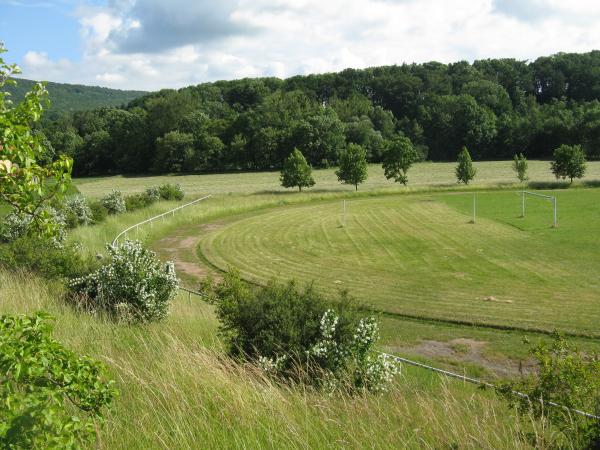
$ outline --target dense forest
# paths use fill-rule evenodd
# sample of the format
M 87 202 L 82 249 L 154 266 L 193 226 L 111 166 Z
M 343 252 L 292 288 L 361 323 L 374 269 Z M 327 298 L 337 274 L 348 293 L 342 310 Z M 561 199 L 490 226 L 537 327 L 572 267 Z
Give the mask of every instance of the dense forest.
M 50 119 L 59 117 L 61 112 L 70 112 L 88 110 L 94 109 L 99 107 L 108 106 L 116 107 L 125 105 L 135 99 L 148 93 L 144 91 L 139 91 L 112 89 L 103 87 L 50 82 L 46 82 L 46 87 L 49 92 L 51 104 L 46 115 Z M 18 78 L 16 86 L 6 86 L 6 90 L 11 93 L 12 99 L 15 103 L 21 101 L 24 97 L 26 93 L 30 91 L 35 81 Z
M 338 73 L 291 77 L 287 79 L 259 78 L 206 83 L 177 90 L 163 90 L 134 99 L 122 108 L 103 107 L 90 111 L 68 113 L 44 122 L 40 131 L 56 153 L 63 152 L 74 157 L 76 175 L 93 175 L 119 173 L 176 172 L 277 169 L 296 146 L 314 167 L 335 165 L 341 152 L 352 142 L 364 146 L 371 162 L 380 162 L 389 141 L 399 134 L 410 138 L 422 158 L 436 161 L 455 160 L 460 147 L 466 146 L 476 160 L 507 159 L 520 151 L 530 158 L 548 158 L 559 144 L 582 144 L 589 159 L 600 158 L 600 50 L 583 54 L 558 54 L 529 62 L 512 59 L 492 59 L 444 64 L 435 62 L 378 67 L 361 70 L 348 69 Z

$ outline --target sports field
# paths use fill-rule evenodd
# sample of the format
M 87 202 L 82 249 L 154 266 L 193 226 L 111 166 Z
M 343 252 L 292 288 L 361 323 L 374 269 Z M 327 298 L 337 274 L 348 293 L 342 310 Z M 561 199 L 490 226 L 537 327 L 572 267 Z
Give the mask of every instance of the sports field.
M 597 256 L 600 249 L 600 189 L 580 189 L 567 191 L 550 191 L 559 201 L 559 227 L 553 230 L 550 203 L 543 200 L 527 199 L 527 216 L 521 219 L 521 198 L 515 191 L 477 193 L 477 224 L 471 224 L 472 194 L 461 193 L 378 196 L 347 200 L 345 227 L 341 200 L 303 205 L 288 206 L 231 217 L 204 234 L 199 245 L 200 255 L 218 268 L 238 267 L 245 278 L 260 283 L 276 277 L 314 281 L 318 287 L 331 294 L 346 288 L 356 297 L 381 311 L 396 314 L 530 329 L 557 330 L 599 336 L 600 301 L 598 297 L 600 261 Z

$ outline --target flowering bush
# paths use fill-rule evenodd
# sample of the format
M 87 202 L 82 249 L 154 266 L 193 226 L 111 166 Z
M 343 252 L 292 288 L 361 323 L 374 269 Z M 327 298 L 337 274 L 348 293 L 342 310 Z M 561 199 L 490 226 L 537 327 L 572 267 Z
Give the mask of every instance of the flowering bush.
M 154 252 L 143 248 L 141 242 L 127 240 L 120 247 L 107 246 L 110 257 L 110 261 L 96 271 L 84 277 L 71 280 L 70 287 L 88 301 L 91 308 L 105 310 L 119 318 L 129 321 L 147 322 L 164 319 L 168 313 L 170 303 L 176 294 L 178 286 L 178 280 L 175 273 L 174 265 L 171 261 L 163 264 L 157 259 Z
M 379 326 L 373 317 L 361 318 L 350 342 L 337 342 L 334 338 L 339 318 L 333 310 L 327 310 L 321 320 L 321 339 L 307 353 L 321 362 L 321 366 L 326 368 L 324 377 L 329 388 L 334 388 L 345 383 L 355 388 L 364 389 L 373 392 L 384 392 L 398 372 L 398 366 L 389 356 L 375 351 L 374 347 L 379 338 Z
M 21 237 L 28 235 L 31 229 L 32 221 L 32 216 L 24 213 L 12 212 L 4 217 L 0 229 L 0 240 L 4 242 L 12 242 Z M 62 212 L 50 206 L 44 208 L 45 215 L 50 218 L 54 231 L 52 240 L 58 247 L 62 244 L 66 237 L 66 218 Z
M 393 361 L 373 350 L 380 334 L 374 318 L 358 319 L 357 312 L 347 294 L 342 292 L 340 302 L 331 302 L 325 299 L 310 285 L 300 291 L 294 282 L 280 284 L 273 281 L 266 286 L 255 290 L 248 287 L 240 278 L 236 270 L 229 270 L 221 283 L 215 286 L 206 286 L 220 321 L 220 331 L 229 345 L 229 350 L 232 355 L 245 358 L 255 363 L 267 373 L 284 378 L 291 378 L 319 385 L 331 390 L 339 388 L 363 389 L 374 392 L 383 391 L 398 370 Z
M 126 212 L 126 206 L 124 198 L 119 190 L 114 189 L 101 200 L 102 204 L 107 210 L 109 214 L 120 214 Z
M 158 201 L 161 198 L 159 186 L 149 186 L 145 191 L 145 195 L 154 202 Z
M 73 228 L 79 225 L 89 225 L 93 220 L 93 216 L 92 211 L 88 204 L 87 200 L 82 196 L 76 196 L 67 200 L 64 206 L 64 210 L 69 227 Z

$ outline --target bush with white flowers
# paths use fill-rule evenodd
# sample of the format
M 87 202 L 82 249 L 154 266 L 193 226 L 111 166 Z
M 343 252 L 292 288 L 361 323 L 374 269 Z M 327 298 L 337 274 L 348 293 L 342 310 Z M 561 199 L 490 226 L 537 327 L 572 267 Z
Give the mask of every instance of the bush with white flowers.
M 145 194 L 148 199 L 149 199 L 153 202 L 159 201 L 161 197 L 160 192 L 159 186 L 150 186 L 145 190 Z
M 106 208 L 109 214 L 120 214 L 126 212 L 126 204 L 121 192 L 119 190 L 113 189 L 110 193 L 103 197 L 101 201 L 102 205 Z
M 86 198 L 80 195 L 71 198 L 66 201 L 64 207 L 64 211 L 70 226 L 74 227 L 78 225 L 89 225 L 93 220 L 93 215 Z
M 119 319 L 138 322 L 146 322 L 164 319 L 168 314 L 170 303 L 177 293 L 178 283 L 173 262 L 162 263 L 157 259 L 155 253 L 143 247 L 140 241 L 126 241 L 120 246 L 107 246 L 110 257 L 108 263 L 96 271 L 84 277 L 71 280 L 70 285 L 71 289 L 85 298 L 88 307 L 107 311 Z
M 382 392 L 386 390 L 399 370 L 397 363 L 387 355 L 375 351 L 374 347 L 379 338 L 379 329 L 376 321 L 373 317 L 361 318 L 352 339 L 348 342 L 340 342 L 335 340 L 336 330 L 339 318 L 333 310 L 329 309 L 323 316 L 321 320 L 321 338 L 307 353 L 317 360 L 322 367 L 327 367 L 324 373 L 325 385 L 330 389 L 334 389 L 344 383 L 358 389 L 365 389 L 371 392 Z
M 5 242 L 12 242 L 28 234 L 32 219 L 30 215 L 13 212 L 4 217 L 0 226 L 0 241 Z M 56 246 L 61 246 L 66 237 L 66 219 L 64 214 L 60 211 L 50 206 L 43 208 L 43 213 L 47 214 L 56 230 L 55 236 L 52 239 Z

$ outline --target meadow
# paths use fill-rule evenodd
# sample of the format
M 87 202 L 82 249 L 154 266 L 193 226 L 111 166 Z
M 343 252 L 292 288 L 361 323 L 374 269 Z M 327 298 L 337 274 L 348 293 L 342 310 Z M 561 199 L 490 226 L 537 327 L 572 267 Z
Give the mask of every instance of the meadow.
M 206 193 L 217 194 L 234 194 L 245 195 L 249 194 L 284 193 L 294 191 L 280 186 L 278 170 L 277 172 L 251 172 L 222 174 L 139 176 L 123 176 L 79 178 L 75 180 L 75 185 L 84 195 L 94 198 L 101 197 L 113 188 L 119 189 L 125 194 L 139 192 L 146 186 L 167 183 L 179 183 L 188 195 L 195 196 Z M 405 187 L 399 186 L 384 177 L 380 164 L 370 164 L 367 180 L 359 186 L 359 191 L 403 191 L 421 190 L 431 187 L 455 188 L 457 185 L 454 170 L 457 163 L 431 162 L 416 163 L 409 172 L 409 185 Z M 511 161 L 492 161 L 490 162 L 476 162 L 472 165 L 478 170 L 476 178 L 472 183 L 472 187 L 505 187 L 514 185 L 516 180 Z M 353 190 L 353 186 L 346 186 L 339 183 L 335 174 L 335 169 L 314 169 L 313 174 L 316 184 L 309 191 L 314 193 L 331 192 L 347 192 Z M 555 183 L 556 179 L 549 169 L 550 165 L 549 161 L 530 160 L 528 173 L 531 181 L 537 183 Z M 600 180 L 600 161 L 587 162 L 586 180 Z

